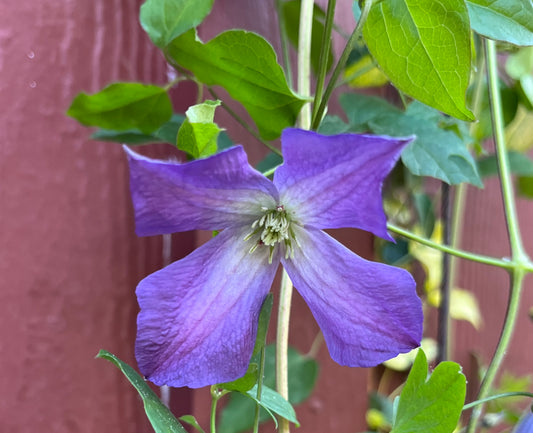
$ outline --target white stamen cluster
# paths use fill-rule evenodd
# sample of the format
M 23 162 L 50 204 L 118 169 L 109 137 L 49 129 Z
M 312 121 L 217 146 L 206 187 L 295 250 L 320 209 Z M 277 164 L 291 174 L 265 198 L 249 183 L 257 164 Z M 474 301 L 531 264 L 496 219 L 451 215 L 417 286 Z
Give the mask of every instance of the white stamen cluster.
M 283 242 L 286 248 L 285 257 L 288 258 L 292 253 L 292 242 L 295 238 L 291 226 L 292 222 L 288 214 L 283 205 L 278 205 L 275 209 L 261 208 L 265 212 L 260 218 L 253 222 L 251 226 L 252 230 L 244 239 L 249 240 L 255 235 L 259 234 L 258 238 L 250 250 L 250 254 L 254 252 L 258 246 L 263 245 L 270 247 L 270 254 L 269 261 L 271 264 L 275 246 L 279 243 Z

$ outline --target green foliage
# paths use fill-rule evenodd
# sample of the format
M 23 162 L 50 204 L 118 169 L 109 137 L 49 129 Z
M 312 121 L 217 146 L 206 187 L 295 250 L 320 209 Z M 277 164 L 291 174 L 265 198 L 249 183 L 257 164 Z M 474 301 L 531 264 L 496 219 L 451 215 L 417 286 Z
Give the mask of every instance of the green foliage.
M 521 97 L 521 101 L 529 110 L 533 110 L 533 47 L 524 47 L 509 56 L 505 65 L 505 70 L 510 77 L 517 81 L 518 89 Z
M 363 34 L 369 50 L 394 85 L 404 92 L 430 106 L 463 120 L 474 120 L 473 114 L 466 108 L 465 95 L 469 80 L 470 68 L 471 45 L 468 13 L 464 0 L 448 0 L 444 2 L 437 2 L 433 0 L 383 0 L 372 6 L 363 30 Z
M 482 95 L 479 107 L 478 120 L 473 129 L 473 138 L 479 142 L 492 136 L 492 123 L 490 109 L 490 103 L 488 95 L 488 88 L 485 81 L 481 84 L 481 89 Z M 506 126 L 508 124 L 514 119 L 517 112 L 518 104 L 518 96 L 516 91 L 512 87 L 508 87 L 502 82 L 500 82 L 500 92 L 503 115 L 503 119 Z
M 325 12 L 315 3 L 313 11 L 312 33 L 311 46 L 311 65 L 316 74 L 319 68 L 321 45 L 325 28 L 324 24 L 325 16 Z M 289 39 L 294 46 L 298 48 L 299 30 L 299 24 L 301 0 L 291 0 L 283 3 L 283 10 L 285 30 Z M 327 61 L 327 66 L 326 70 L 330 69 L 333 63 L 332 44 L 331 39 L 329 42 L 329 53 Z
M 479 177 L 475 161 L 468 151 L 465 143 L 458 134 L 444 122 L 444 117 L 436 111 L 416 101 L 410 104 L 405 113 L 381 99 L 361 95 L 345 94 L 341 96 L 340 102 L 348 117 L 352 130 L 360 132 L 365 131 L 399 137 L 403 136 L 416 135 L 416 139 L 406 147 L 402 154 L 402 160 L 406 167 L 414 174 L 418 176 L 430 176 L 451 184 L 466 182 L 482 187 L 482 183 Z M 440 128 L 442 124 L 446 129 Z
M 288 357 L 289 402 L 294 405 L 298 404 L 307 399 L 314 388 L 318 373 L 318 364 L 314 360 L 301 355 L 294 348 L 289 348 Z M 241 393 L 231 393 L 229 402 L 222 411 L 219 425 L 217 431 L 220 433 L 236 433 L 245 431 L 252 428 L 254 419 L 254 407 L 255 403 Z M 270 388 L 275 388 L 275 347 L 271 345 L 266 346 L 265 367 L 265 374 L 264 385 Z M 264 421 L 268 420 L 269 416 L 267 412 L 261 411 L 260 421 Z
M 213 101 L 207 100 L 202 103 L 190 107 L 186 112 L 186 118 L 178 131 L 177 140 L 177 147 L 190 155 L 196 159 L 206 157 L 215 154 L 217 150 L 217 138 L 221 130 L 214 122 L 214 114 L 216 107 L 220 105 L 220 101 Z
M 231 96 L 244 106 L 256 124 L 262 137 L 269 140 L 277 138 L 285 127 L 293 126 L 304 101 L 293 93 L 288 86 L 283 71 L 277 62 L 275 53 L 270 44 L 259 35 L 241 30 L 226 31 L 204 45 L 195 37 L 195 31 L 191 30 L 172 41 L 167 48 L 169 57 L 179 65 L 191 71 L 200 82 L 209 85 L 219 85 L 225 88 Z
M 139 374 L 131 367 L 112 354 L 104 350 L 101 350 L 96 357 L 105 359 L 113 363 L 126 377 L 136 389 L 143 401 L 146 414 L 153 428 L 156 433 L 187 433 L 183 427 L 176 419 L 167 407 L 163 405 L 157 396 Z
M 154 44 L 160 48 L 164 48 L 175 38 L 187 31 L 198 26 L 209 13 L 213 7 L 214 0 L 147 0 L 140 8 L 140 24 L 147 33 Z
M 523 176 L 533 177 L 533 161 L 528 156 L 518 152 L 509 151 L 508 156 L 511 173 Z M 498 173 L 497 157 L 493 154 L 479 159 L 478 162 L 479 171 L 482 177 L 488 177 L 497 175 Z
M 274 390 L 266 386 L 263 385 L 260 399 L 257 399 L 257 385 L 247 392 L 246 395 L 270 413 L 271 412 L 281 416 L 282 417 L 299 426 L 300 425 L 297 419 L 292 405 Z M 276 421 L 275 417 L 271 417 Z
M 84 125 L 119 131 L 126 131 L 130 129 L 137 129 L 146 134 L 154 131 L 170 119 L 172 112 L 172 106 L 166 90 L 157 86 L 138 83 L 113 83 L 94 95 L 88 95 L 82 92 L 76 96 L 67 112 L 69 116 L 74 118 Z
M 217 387 L 232 391 L 246 392 L 253 388 L 258 381 L 259 375 L 260 374 L 259 367 L 260 360 L 259 359 L 261 350 L 265 347 L 265 342 L 271 315 L 273 303 L 273 296 L 270 292 L 263 303 L 259 318 L 257 334 L 251 361 L 247 370 L 244 376 L 234 381 L 220 384 Z
M 184 415 L 179 418 L 179 420 L 184 422 L 195 428 L 197 430 L 202 433 L 206 433 L 205 432 L 199 424 L 195 417 L 191 415 Z
M 466 4 L 468 8 L 472 30 L 488 38 L 496 40 L 505 41 L 517 45 L 533 45 L 533 3 L 529 0 L 467 0 Z
M 398 401 L 391 433 L 410 433 L 417 432 L 450 433 L 454 431 L 461 414 L 466 392 L 466 377 L 462 374 L 460 365 L 453 362 L 441 362 L 435 369 L 428 379 L 428 365 L 424 352 L 420 349 Z
M 162 125 L 159 129 L 150 134 L 144 134 L 138 129 L 132 129 L 124 131 L 120 131 L 105 129 L 101 129 L 92 134 L 91 138 L 95 140 L 114 142 L 132 145 L 140 145 L 152 143 L 166 143 L 175 144 L 179 128 L 180 128 L 185 118 L 183 115 L 177 114 L 173 114 L 170 120 Z

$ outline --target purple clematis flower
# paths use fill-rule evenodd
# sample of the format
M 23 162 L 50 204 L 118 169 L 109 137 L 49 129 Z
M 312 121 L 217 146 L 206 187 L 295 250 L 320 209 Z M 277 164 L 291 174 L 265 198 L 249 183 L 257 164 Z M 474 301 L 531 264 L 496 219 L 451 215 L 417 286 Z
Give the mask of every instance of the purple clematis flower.
M 137 292 L 140 308 L 136 346 L 136 356 L 141 372 L 156 385 L 200 387 L 234 380 L 246 372 L 254 346 L 259 312 L 281 262 L 320 326 L 332 358 L 342 366 L 373 366 L 419 345 L 422 332 L 422 309 L 411 275 L 405 270 L 362 259 L 321 230 L 345 227 L 361 228 L 389 240 L 381 200 L 382 183 L 410 139 L 350 134 L 327 136 L 308 131 L 289 129 L 282 134 L 283 165 L 275 171 L 273 183 L 249 165 L 244 150 L 238 146 L 205 159 L 182 164 L 148 159 L 128 150 L 131 175 L 131 190 L 135 211 L 137 233 L 142 236 L 193 230 L 222 230 L 219 234 L 184 258 L 147 277 L 138 284 Z

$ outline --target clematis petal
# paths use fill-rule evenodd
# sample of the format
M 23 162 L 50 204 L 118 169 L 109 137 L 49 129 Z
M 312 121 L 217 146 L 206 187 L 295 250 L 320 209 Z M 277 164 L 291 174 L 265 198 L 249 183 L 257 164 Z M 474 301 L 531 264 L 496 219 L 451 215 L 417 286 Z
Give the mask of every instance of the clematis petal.
M 351 134 L 324 136 L 311 131 L 292 129 L 285 129 L 282 135 L 282 146 L 285 163 L 275 171 L 274 183 L 280 191 L 281 203 L 294 214 L 301 224 L 323 229 L 328 228 L 354 227 L 366 230 L 386 239 L 391 239 L 386 229 L 386 217 L 383 210 L 381 192 L 383 180 L 392 169 L 405 145 L 411 142 L 411 138 L 401 139 L 388 137 Z
M 299 244 L 294 249 L 293 257 L 286 259 L 282 258 L 282 262 L 295 286 L 305 300 L 323 332 L 332 359 L 342 365 L 365 367 L 372 366 L 419 346 L 421 340 L 423 319 L 421 302 L 416 293 L 414 280 L 408 272 L 402 269 L 362 259 L 322 231 L 311 228 L 293 227 Z
M 135 212 L 137 234 L 142 236 L 192 230 L 196 229 L 213 230 L 222 229 L 234 224 L 242 224 L 252 222 L 261 212 L 261 206 L 273 207 L 277 203 L 278 193 L 272 183 L 248 164 L 246 155 L 242 147 L 236 146 L 211 157 L 182 164 L 150 159 L 135 153 L 127 148 L 130 170 L 130 186 Z
M 245 230 L 231 228 L 225 230 L 186 257 L 147 277 L 138 284 L 137 295 L 141 310 L 138 317 L 138 331 L 135 351 L 140 371 L 151 381 L 157 385 L 186 386 L 193 388 L 234 380 L 245 373 L 251 356 L 256 336 L 258 317 L 262 303 L 269 290 L 279 263 L 279 258 L 268 265 L 269 248 L 259 247 L 253 253 L 249 253 L 250 241 L 242 241 L 246 234 Z

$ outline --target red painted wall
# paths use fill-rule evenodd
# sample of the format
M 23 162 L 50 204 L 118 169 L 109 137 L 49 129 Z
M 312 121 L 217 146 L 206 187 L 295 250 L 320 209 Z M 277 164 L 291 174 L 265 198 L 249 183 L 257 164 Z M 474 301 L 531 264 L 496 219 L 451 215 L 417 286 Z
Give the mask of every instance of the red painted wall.
M 101 432 L 151 432 L 135 392 L 111 365 L 93 358 L 100 348 L 106 348 L 132 364 L 137 307 L 133 291 L 139 279 L 161 266 L 161 238 L 138 238 L 134 235 L 125 161 L 120 146 L 88 141 L 88 131 L 63 115 L 74 95 L 81 90 L 94 92 L 113 80 L 139 80 L 163 83 L 166 79 L 165 65 L 138 24 L 138 2 L 123 0 L 41 0 L 4 0 L 0 5 L 0 361 L 0 432 Z M 364 430 L 363 414 L 369 370 L 340 368 L 330 360 L 325 347 L 320 350 L 321 374 L 316 394 L 297 411 L 306 432 Z M 507 281 L 504 272 L 470 264 L 461 266 L 461 286 L 475 289 L 484 310 L 485 328 L 478 334 L 467 324 L 458 325 L 456 358 L 468 368 L 470 351 L 490 356 L 503 315 Z M 507 252 L 499 192 L 491 182 L 484 192 L 475 191 L 470 194 L 464 248 L 502 257 Z M 270 2 L 217 0 L 214 11 L 200 31 L 206 40 L 225 28 L 240 26 L 257 31 L 277 44 L 277 29 Z M 519 324 L 521 329 L 508 356 L 507 366 L 517 372 L 530 372 L 533 359 L 533 331 L 524 306 Z M 302 300 L 295 298 L 291 342 L 307 351 L 318 329 Z M 205 392 L 173 392 L 173 407 L 187 411 L 192 409 L 205 424 L 208 401 Z M 343 242 L 366 257 L 371 257 L 372 239 L 351 229 L 342 232 Z M 521 220 L 530 252 L 533 245 L 532 202 L 520 202 Z M 249 140 L 222 111 L 216 117 L 238 143 Z M 181 257 L 194 247 L 194 235 L 175 238 L 173 256 Z M 342 3 L 338 16 L 347 27 L 352 25 L 349 0 Z M 193 101 L 191 89 L 186 87 L 186 98 L 181 91 L 175 99 L 176 108 L 184 108 Z M 526 307 L 533 305 L 532 278 L 527 279 Z M 163 155 L 167 150 L 155 146 L 151 154 Z

